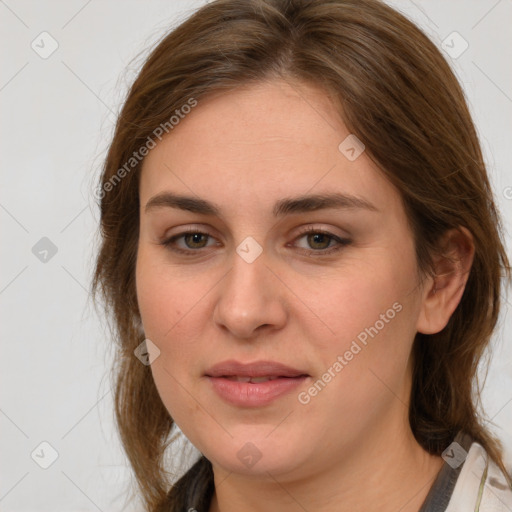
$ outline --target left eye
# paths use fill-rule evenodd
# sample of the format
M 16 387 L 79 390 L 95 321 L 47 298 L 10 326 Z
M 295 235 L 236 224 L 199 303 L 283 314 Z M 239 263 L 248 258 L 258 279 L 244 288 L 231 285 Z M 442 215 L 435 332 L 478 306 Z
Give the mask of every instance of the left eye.
M 307 242 L 309 246 L 315 249 L 325 249 L 329 248 L 330 244 L 334 239 L 334 236 L 323 232 L 311 232 L 313 233 L 308 233 L 299 237 L 300 238 L 306 238 Z
M 321 256 L 321 255 L 330 254 L 341 249 L 345 246 L 350 244 L 352 242 L 347 239 L 343 239 L 331 233 L 316 229 L 308 229 L 296 239 L 299 240 L 305 238 L 307 243 L 313 250 L 307 248 L 299 247 L 306 254 L 313 254 Z M 334 241 L 335 242 L 334 246 L 330 243 Z

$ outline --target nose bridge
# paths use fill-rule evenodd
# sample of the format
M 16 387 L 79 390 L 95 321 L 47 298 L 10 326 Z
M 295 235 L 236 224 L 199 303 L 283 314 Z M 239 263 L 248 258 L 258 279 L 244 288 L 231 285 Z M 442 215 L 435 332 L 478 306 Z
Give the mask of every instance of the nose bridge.
M 260 245 L 252 237 L 247 237 L 236 248 L 231 269 L 224 279 L 215 308 L 214 319 L 218 325 L 222 325 L 238 337 L 251 337 L 256 329 L 263 325 L 281 327 L 285 317 L 285 313 L 278 281 L 268 267 L 271 263 Z
M 266 275 L 271 273 L 267 267 L 270 264 L 268 254 L 260 243 L 252 236 L 245 236 L 238 244 L 234 246 L 234 252 L 232 255 L 232 265 L 231 270 L 228 275 L 228 279 L 230 287 L 229 293 L 242 297 L 244 295 L 253 296 L 258 297 L 265 293 L 263 287 L 258 286 L 266 281 Z M 263 238 L 259 237 L 260 241 Z
M 269 264 L 267 256 L 262 251 L 258 251 L 253 242 L 249 241 L 244 241 L 236 248 L 236 252 L 233 256 L 233 263 L 231 271 L 228 275 L 226 286 L 223 292 L 223 297 L 227 303 L 231 303 L 231 308 L 237 309 L 242 313 L 245 309 L 245 316 L 251 312 L 253 316 L 272 295 L 272 287 L 269 282 L 267 274 L 271 274 L 267 266 Z
M 250 296 L 261 297 L 265 292 L 265 287 L 261 286 L 267 281 L 266 274 L 270 273 L 268 267 L 269 261 L 267 255 L 263 253 L 263 250 L 260 245 L 256 246 L 254 239 L 245 240 L 239 244 L 233 256 L 233 264 L 231 274 L 231 279 L 235 288 L 235 292 L 242 295 L 246 294 Z

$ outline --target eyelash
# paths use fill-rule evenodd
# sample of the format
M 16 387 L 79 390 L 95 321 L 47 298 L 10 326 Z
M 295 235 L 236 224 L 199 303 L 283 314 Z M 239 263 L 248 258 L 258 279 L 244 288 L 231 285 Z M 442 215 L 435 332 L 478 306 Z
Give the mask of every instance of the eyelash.
M 299 252 L 305 255 L 316 256 L 323 256 L 330 255 L 341 250 L 352 243 L 352 240 L 341 238 L 327 231 L 309 226 L 300 231 L 299 235 L 294 239 L 296 240 L 308 234 L 320 234 L 328 236 L 332 240 L 336 241 L 338 245 L 329 249 L 309 250 L 299 248 Z M 173 243 L 178 239 L 188 234 L 198 234 L 213 238 L 209 234 L 193 228 L 190 228 L 163 241 L 159 244 L 174 252 L 175 252 L 187 255 L 197 254 L 203 248 L 187 250 L 173 246 Z

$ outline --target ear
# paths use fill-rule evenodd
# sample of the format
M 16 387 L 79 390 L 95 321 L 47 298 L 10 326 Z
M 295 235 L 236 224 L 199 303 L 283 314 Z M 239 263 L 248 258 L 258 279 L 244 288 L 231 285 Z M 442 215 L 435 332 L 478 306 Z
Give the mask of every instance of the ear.
M 435 277 L 426 279 L 423 291 L 422 304 L 417 323 L 417 331 L 426 334 L 434 334 L 439 332 L 447 325 L 450 318 L 457 307 L 462 297 L 473 261 L 474 255 L 474 243 L 472 234 L 465 228 L 460 226 L 447 231 L 440 240 L 439 247 L 440 253 L 434 257 Z

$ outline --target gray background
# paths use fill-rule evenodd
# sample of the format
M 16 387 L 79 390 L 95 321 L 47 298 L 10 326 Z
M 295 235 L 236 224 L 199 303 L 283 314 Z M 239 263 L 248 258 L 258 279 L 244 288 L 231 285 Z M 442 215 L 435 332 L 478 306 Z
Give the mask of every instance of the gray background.
M 1 66 L 0 87 L 2 163 L 0 194 L 0 220 L 2 229 L 0 291 L 2 351 L 0 405 L 0 511 L 107 511 L 136 510 L 123 504 L 130 473 L 113 427 L 112 404 L 108 373 L 111 355 L 108 329 L 91 307 L 88 292 L 97 239 L 98 211 L 91 195 L 123 96 L 137 72 L 149 46 L 203 3 L 198 1 L 55 1 L 0 0 Z M 484 1 L 401 0 L 389 2 L 418 23 L 441 48 L 444 40 L 458 53 L 465 42 L 450 34 L 457 31 L 470 46 L 457 58 L 448 57 L 466 92 L 478 130 L 510 244 L 512 209 L 512 69 L 512 0 Z M 505 443 L 507 463 L 512 465 L 512 317 L 508 299 L 494 341 L 491 365 L 483 396 L 485 412 L 493 421 L 492 428 Z M 53 54 L 43 59 L 40 53 L 51 49 L 52 39 L 39 35 L 46 30 L 59 46 Z M 46 470 L 39 466 L 52 462 L 50 448 L 39 444 L 46 440 L 59 456 Z

